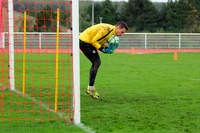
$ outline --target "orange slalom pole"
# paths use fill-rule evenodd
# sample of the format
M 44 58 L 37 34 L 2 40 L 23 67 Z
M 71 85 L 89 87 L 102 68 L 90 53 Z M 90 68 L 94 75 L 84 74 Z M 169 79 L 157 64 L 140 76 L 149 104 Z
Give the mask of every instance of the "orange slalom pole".
M 56 76 L 55 74 L 56 78 L 55 76 L 56 81 L 56 85 L 54 86 L 56 87 L 55 90 L 55 112 L 57 112 L 57 103 L 58 89 L 58 64 L 59 50 L 59 24 L 60 16 L 59 7 L 57 10 L 57 34 L 56 49 Z
M 26 58 L 26 10 L 24 13 L 24 48 L 23 61 L 23 96 L 25 94 L 25 90 L 26 76 L 25 77 L 26 73 L 26 66 L 25 62 Z

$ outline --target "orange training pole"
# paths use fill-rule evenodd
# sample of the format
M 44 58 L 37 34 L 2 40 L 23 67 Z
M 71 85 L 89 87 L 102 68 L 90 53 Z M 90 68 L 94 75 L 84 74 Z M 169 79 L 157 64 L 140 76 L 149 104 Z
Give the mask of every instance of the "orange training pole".
M 60 16 L 59 7 L 57 10 L 57 34 L 56 49 L 56 78 L 55 76 L 56 81 L 55 96 L 55 112 L 57 112 L 57 102 L 58 88 L 58 64 L 59 50 L 59 24 Z
M 25 94 L 25 88 L 26 78 L 25 73 L 26 75 L 26 68 L 25 64 L 26 56 L 26 10 L 24 13 L 24 49 L 23 62 L 23 94 Z

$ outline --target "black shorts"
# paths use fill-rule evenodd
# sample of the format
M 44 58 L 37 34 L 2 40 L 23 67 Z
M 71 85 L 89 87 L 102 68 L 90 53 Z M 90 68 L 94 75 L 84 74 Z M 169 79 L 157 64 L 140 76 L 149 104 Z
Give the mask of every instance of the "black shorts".
M 90 44 L 80 40 L 80 48 L 81 50 L 84 54 L 91 62 L 93 64 L 95 62 L 99 62 L 100 60 L 100 58 L 98 52 L 96 48 Z

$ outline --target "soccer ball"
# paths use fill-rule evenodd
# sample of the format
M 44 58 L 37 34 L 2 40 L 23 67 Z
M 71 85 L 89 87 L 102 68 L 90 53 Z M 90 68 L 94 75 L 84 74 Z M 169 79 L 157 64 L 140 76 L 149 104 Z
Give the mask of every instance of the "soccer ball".
M 119 37 L 112 35 L 108 40 L 108 45 L 117 44 L 119 44 Z

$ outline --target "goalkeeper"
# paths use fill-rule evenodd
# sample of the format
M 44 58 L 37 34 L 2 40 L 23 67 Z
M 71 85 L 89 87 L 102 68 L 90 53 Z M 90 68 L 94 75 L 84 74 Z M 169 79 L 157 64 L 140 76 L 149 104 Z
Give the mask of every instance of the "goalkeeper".
M 92 26 L 88 28 L 80 34 L 80 48 L 81 50 L 84 54 L 90 61 L 92 64 L 89 75 L 89 85 L 86 92 L 93 98 L 97 99 L 99 98 L 99 94 L 97 92 L 94 87 L 95 80 L 98 69 L 101 63 L 100 57 L 97 50 L 98 50 L 104 53 L 109 54 L 113 53 L 114 49 L 118 48 L 118 44 L 114 43 L 115 44 L 110 44 L 110 47 L 106 46 L 106 43 L 110 43 L 107 41 L 110 40 L 111 37 L 116 36 L 122 36 L 128 29 L 128 27 L 126 23 L 122 21 L 119 21 L 115 26 L 108 24 L 103 23 Z

